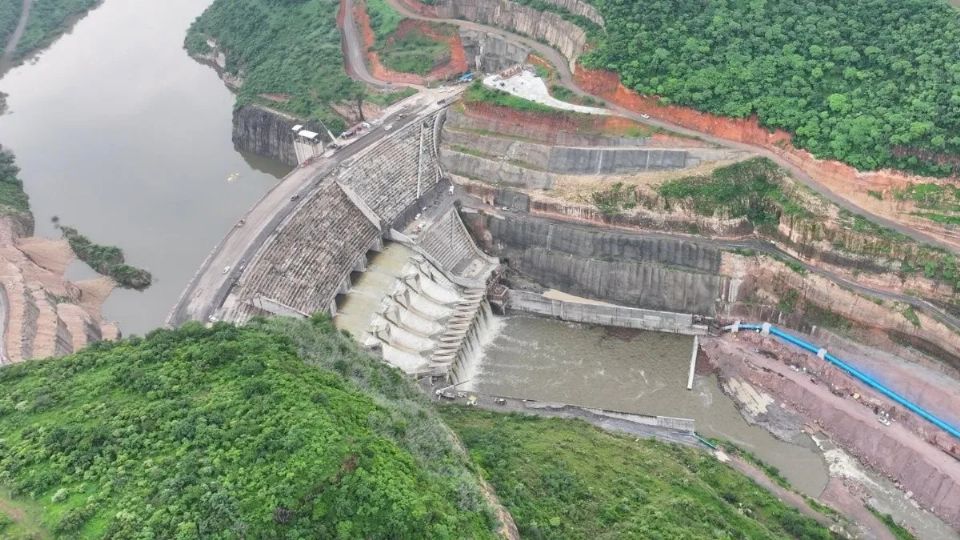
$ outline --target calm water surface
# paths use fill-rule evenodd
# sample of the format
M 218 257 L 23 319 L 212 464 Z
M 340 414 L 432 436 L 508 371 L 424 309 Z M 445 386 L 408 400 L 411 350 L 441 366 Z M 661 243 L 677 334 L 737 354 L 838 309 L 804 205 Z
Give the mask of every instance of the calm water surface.
M 211 69 L 192 61 L 182 48 L 185 32 L 192 20 L 210 4 L 210 0 L 107 0 L 34 62 L 13 70 L 0 81 L 0 90 L 9 94 L 10 113 L 0 118 L 0 143 L 15 151 L 37 223 L 37 235 L 57 236 L 50 217 L 59 215 L 61 222 L 75 227 L 97 242 L 122 247 L 130 264 L 148 269 L 155 277 L 154 285 L 145 292 L 117 290 L 103 309 L 106 318 L 118 321 L 125 334 L 141 334 L 161 324 L 184 287 L 209 252 L 233 224 L 288 169 L 274 162 L 238 153 L 231 144 L 231 114 L 234 98 Z

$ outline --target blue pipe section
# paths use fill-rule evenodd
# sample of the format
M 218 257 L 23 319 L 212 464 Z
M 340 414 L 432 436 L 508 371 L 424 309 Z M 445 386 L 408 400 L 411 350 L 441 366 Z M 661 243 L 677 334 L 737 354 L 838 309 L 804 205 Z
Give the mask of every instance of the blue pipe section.
M 890 389 L 872 377 L 862 372 L 853 366 L 838 358 L 828 352 L 824 355 L 826 360 L 914 413 L 960 440 L 960 431 L 956 428 L 919 406 Z M 821 349 L 806 341 L 791 335 L 774 326 L 769 326 L 770 334 L 788 343 L 817 355 Z M 740 324 L 739 329 L 744 330 L 762 331 L 764 325 L 756 324 Z

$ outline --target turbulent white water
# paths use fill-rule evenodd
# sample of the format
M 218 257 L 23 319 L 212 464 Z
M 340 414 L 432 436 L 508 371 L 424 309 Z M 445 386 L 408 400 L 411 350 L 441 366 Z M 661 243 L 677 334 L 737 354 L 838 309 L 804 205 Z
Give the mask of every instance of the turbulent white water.
M 815 496 L 826 486 L 827 465 L 810 440 L 799 441 L 802 445 L 779 441 L 762 428 L 748 425 L 732 402 L 719 388 L 715 376 L 697 377 L 692 391 L 685 390 L 693 337 L 653 332 L 611 330 L 603 328 L 523 315 L 512 315 L 496 320 L 497 331 L 483 348 L 479 361 L 471 364 L 472 389 L 485 394 L 563 403 L 641 414 L 694 418 L 699 434 L 728 439 L 748 449 L 779 469 L 802 492 Z

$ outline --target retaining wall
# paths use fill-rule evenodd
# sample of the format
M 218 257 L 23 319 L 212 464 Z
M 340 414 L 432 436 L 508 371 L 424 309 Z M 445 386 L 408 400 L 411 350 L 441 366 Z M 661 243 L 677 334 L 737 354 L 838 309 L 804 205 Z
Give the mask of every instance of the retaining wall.
M 483 135 L 477 133 L 446 128 L 443 133 L 443 143 L 449 146 L 469 148 L 491 156 L 498 156 L 545 171 L 563 174 L 618 174 L 694 167 L 705 161 L 715 161 L 739 156 L 738 152 L 722 149 L 700 148 L 645 148 L 641 146 L 645 139 L 636 139 L 639 145 L 630 147 L 624 144 L 609 147 L 591 144 L 574 146 L 540 144 L 521 140 Z
M 480 244 L 505 261 L 510 267 L 545 287 L 558 289 L 580 296 L 632 307 L 713 316 L 725 290 L 727 279 L 719 275 L 720 254 L 718 250 L 691 242 L 673 239 L 624 234 L 614 231 L 596 229 L 520 215 L 509 214 L 503 217 L 484 216 L 469 220 L 469 227 Z
M 693 315 L 609 305 L 588 304 L 564 301 L 547 298 L 540 294 L 526 291 L 510 290 L 507 307 L 513 310 L 538 314 L 556 318 L 567 321 L 672 333 L 690 335 L 706 335 L 707 326 L 693 324 Z
M 503 161 L 497 161 L 455 151 L 444 149 L 440 160 L 444 170 L 488 183 L 532 189 L 551 189 L 554 184 L 554 176 L 550 173 L 529 169 Z

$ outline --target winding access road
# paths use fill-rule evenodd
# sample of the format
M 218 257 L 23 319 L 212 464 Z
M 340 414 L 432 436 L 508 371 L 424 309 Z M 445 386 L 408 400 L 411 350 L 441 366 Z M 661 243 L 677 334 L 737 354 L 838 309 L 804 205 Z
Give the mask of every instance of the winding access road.
M 30 14 L 32 4 L 32 0 L 22 0 L 22 5 L 20 18 L 4 49 L 2 57 L 0 57 L 0 77 L 12 66 L 12 59 L 20 40 L 24 34 Z
M 727 140 L 664 121 L 648 118 L 606 100 L 602 100 L 610 110 L 636 121 L 720 145 L 763 155 L 790 171 L 794 177 L 840 207 L 868 218 L 877 223 L 906 235 L 920 242 L 933 244 L 952 250 L 956 248 L 924 233 L 870 213 L 844 198 L 837 195 L 815 180 L 806 173 L 774 153 L 762 147 Z M 807 271 L 825 278 L 858 294 L 909 305 L 925 313 L 954 331 L 960 333 L 960 319 L 925 299 L 864 286 L 837 273 L 822 269 L 797 258 L 770 242 L 758 239 L 730 240 L 699 238 L 695 241 L 725 249 L 750 249 L 799 264 Z M 448 23 L 463 28 L 497 35 L 508 41 L 520 43 L 536 51 L 556 67 L 563 86 L 583 96 L 599 98 L 582 90 L 576 83 L 567 59 L 556 49 L 540 42 L 499 28 L 464 20 L 425 17 L 413 12 L 396 0 L 386 0 L 392 7 L 407 18 Z M 367 70 L 364 51 L 352 12 L 354 0 L 343 0 L 349 15 L 344 17 L 342 45 L 348 73 L 365 83 L 369 79 L 379 86 L 386 84 L 374 78 Z M 690 240 L 690 237 L 663 233 L 644 234 L 648 236 L 657 236 L 666 238 Z
M 955 253 L 960 253 L 958 245 L 944 241 L 934 236 L 873 213 L 834 192 L 800 168 L 787 161 L 777 154 L 761 146 L 733 141 L 684 127 L 674 123 L 654 118 L 645 118 L 639 113 L 632 111 L 612 102 L 584 91 L 578 86 L 571 70 L 569 60 L 553 47 L 532 39 L 499 28 L 464 20 L 426 17 L 412 11 L 397 0 L 386 0 L 392 7 L 406 17 L 414 19 L 441 22 L 469 29 L 498 35 L 509 41 L 523 44 L 545 58 L 556 67 L 560 84 L 579 95 L 591 97 L 604 102 L 608 109 L 620 115 L 642 123 L 706 141 L 718 145 L 748 151 L 771 160 L 790 173 L 794 179 L 814 190 L 827 200 L 848 211 L 862 216 L 878 224 L 907 236 L 919 242 L 934 245 Z

